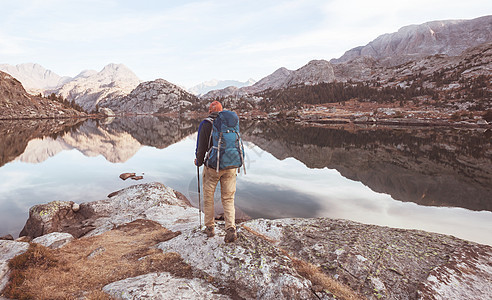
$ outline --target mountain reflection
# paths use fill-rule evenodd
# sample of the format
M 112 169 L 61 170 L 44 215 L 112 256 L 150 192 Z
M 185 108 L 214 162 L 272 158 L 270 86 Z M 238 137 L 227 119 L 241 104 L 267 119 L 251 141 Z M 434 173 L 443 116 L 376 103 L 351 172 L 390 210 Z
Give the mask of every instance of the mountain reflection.
M 142 145 L 155 147 L 161 149 L 173 144 L 196 131 L 201 120 L 190 119 L 186 118 L 172 118 L 161 116 L 132 116 L 134 117 L 117 118 L 109 124 L 105 125 L 101 125 L 98 127 L 114 132 L 127 132 Z
M 348 126 L 310 127 L 292 123 L 262 122 L 241 121 L 243 140 L 251 142 L 281 160 L 291 156 L 311 168 L 324 168 L 335 169 L 347 178 L 361 182 L 374 191 L 389 194 L 393 199 L 412 202 L 423 205 L 460 207 L 475 210 L 492 211 L 492 153 L 491 140 L 492 134 L 491 130 L 443 128 L 390 128 L 386 127 L 364 128 Z M 39 163 L 64 150 L 76 149 L 87 156 L 103 156 L 112 163 L 125 162 L 135 155 L 143 145 L 163 149 L 196 132 L 200 120 L 151 116 L 135 116 L 103 120 L 88 120 L 84 122 L 70 120 L 0 121 L 0 167 L 13 160 L 35 163 Z M 277 215 L 272 209 L 272 216 Z M 312 210 L 317 209 L 313 203 Z
M 309 168 L 329 168 L 338 170 L 344 177 L 361 182 L 375 191 L 390 194 L 393 199 L 412 202 L 423 205 L 461 207 L 473 210 L 483 210 L 492 211 L 492 153 L 491 140 L 492 132 L 488 130 L 443 128 L 385 128 L 365 129 L 352 126 L 342 127 L 310 127 L 292 124 L 269 122 L 257 122 L 243 124 L 243 137 L 280 159 L 292 157 L 302 162 Z
M 29 142 L 34 139 L 39 139 L 45 137 L 50 137 L 55 140 L 59 135 L 64 135 L 68 132 L 73 131 L 83 122 L 78 119 L 62 119 L 60 120 L 46 119 L 44 120 L 17 120 L 13 121 L 9 120 L 0 120 L 0 167 L 13 160 L 24 153 Z
M 47 120 L 4 122 L 0 123 L 0 135 L 2 142 L 0 146 L 1 166 L 15 159 L 25 162 L 34 163 L 40 163 L 64 150 L 76 149 L 86 156 L 93 157 L 101 155 L 110 162 L 115 163 L 125 162 L 136 154 L 142 146 L 150 146 L 162 149 L 173 144 L 196 131 L 199 121 L 195 120 L 184 120 L 177 118 L 172 118 L 149 116 L 136 116 L 132 117 L 118 118 L 111 120 L 87 120 L 76 124 L 74 120 L 63 122 Z

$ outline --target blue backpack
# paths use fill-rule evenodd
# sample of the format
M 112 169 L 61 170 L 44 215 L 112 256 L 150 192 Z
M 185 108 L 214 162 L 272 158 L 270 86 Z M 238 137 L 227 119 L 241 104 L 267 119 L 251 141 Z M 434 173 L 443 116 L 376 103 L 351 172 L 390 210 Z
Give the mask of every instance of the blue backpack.
M 220 170 L 231 168 L 239 168 L 244 165 L 244 149 L 239 129 L 239 119 L 236 113 L 228 110 L 222 110 L 218 115 L 213 122 L 210 119 L 206 119 L 213 124 L 209 144 L 213 144 L 206 155 L 206 164 L 208 167 L 215 168 L 217 172 Z M 244 166 L 243 168 L 244 172 L 246 173 Z

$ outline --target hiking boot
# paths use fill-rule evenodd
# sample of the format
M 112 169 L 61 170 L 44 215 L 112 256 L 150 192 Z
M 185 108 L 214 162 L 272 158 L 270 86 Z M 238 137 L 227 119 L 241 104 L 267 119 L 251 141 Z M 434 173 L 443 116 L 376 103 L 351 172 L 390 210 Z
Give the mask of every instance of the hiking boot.
M 208 236 L 206 237 L 213 237 L 215 234 L 214 229 L 215 228 L 211 226 L 207 226 L 203 232 Z
M 237 238 L 236 229 L 233 227 L 231 227 L 226 230 L 226 234 L 224 239 L 225 243 L 228 243 L 233 242 L 238 239 Z

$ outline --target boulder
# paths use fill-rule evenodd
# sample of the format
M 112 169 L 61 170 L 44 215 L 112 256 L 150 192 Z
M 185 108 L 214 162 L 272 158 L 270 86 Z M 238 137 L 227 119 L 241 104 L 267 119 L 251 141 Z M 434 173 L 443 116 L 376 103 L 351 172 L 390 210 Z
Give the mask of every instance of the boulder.
M 75 202 L 72 206 L 72 210 L 75 212 L 78 212 L 80 209 L 80 205 L 76 203 Z
M 94 228 L 90 224 L 84 221 L 90 218 L 93 214 L 92 210 L 87 206 L 83 204 L 79 206 L 78 210 L 74 211 L 74 201 L 53 201 L 47 204 L 42 204 L 31 207 L 29 211 L 29 218 L 26 223 L 19 236 L 28 236 L 34 238 L 53 232 L 66 232 L 71 234 L 75 237 L 80 237 Z
M 49 248 L 54 249 L 60 248 L 62 247 L 74 239 L 74 237 L 70 234 L 68 233 L 54 232 L 36 238 L 32 240 L 33 243 L 37 243 Z
M 112 229 L 116 226 L 130 222 L 138 218 L 144 218 L 156 221 L 167 227 L 178 230 L 189 222 L 197 225 L 199 221 L 198 210 L 194 211 L 185 196 L 178 197 L 174 190 L 159 183 L 150 183 L 133 186 L 111 193 L 109 199 L 90 202 L 80 204 L 77 211 L 74 201 L 56 201 L 45 204 L 33 206 L 30 210 L 30 215 L 20 235 L 30 236 L 34 238 L 53 232 L 62 232 L 69 233 L 77 238 L 87 235 L 97 235 Z
M 152 220 L 171 230 L 176 231 L 198 225 L 199 221 L 199 216 L 198 209 L 191 206 L 186 198 L 178 197 L 176 191 L 160 183 L 149 183 L 136 185 L 111 193 L 109 199 L 102 200 L 81 204 L 81 208 L 85 205 L 90 208 L 94 215 L 91 220 L 95 230 L 88 233 L 89 236 L 98 235 L 115 227 L 135 220 L 140 218 Z

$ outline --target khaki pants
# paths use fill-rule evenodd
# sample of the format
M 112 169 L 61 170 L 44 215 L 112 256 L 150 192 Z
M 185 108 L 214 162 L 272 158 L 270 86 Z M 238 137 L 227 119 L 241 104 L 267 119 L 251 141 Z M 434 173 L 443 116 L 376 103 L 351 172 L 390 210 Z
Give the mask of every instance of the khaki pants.
M 236 190 L 236 178 L 237 168 L 216 171 L 215 169 L 204 166 L 203 177 L 204 206 L 205 220 L 205 225 L 209 227 L 213 227 L 215 223 L 214 218 L 215 213 L 214 210 L 214 195 L 217 184 L 220 180 L 221 192 L 221 197 L 222 205 L 224 210 L 225 228 L 235 227 L 235 217 L 234 198 Z

